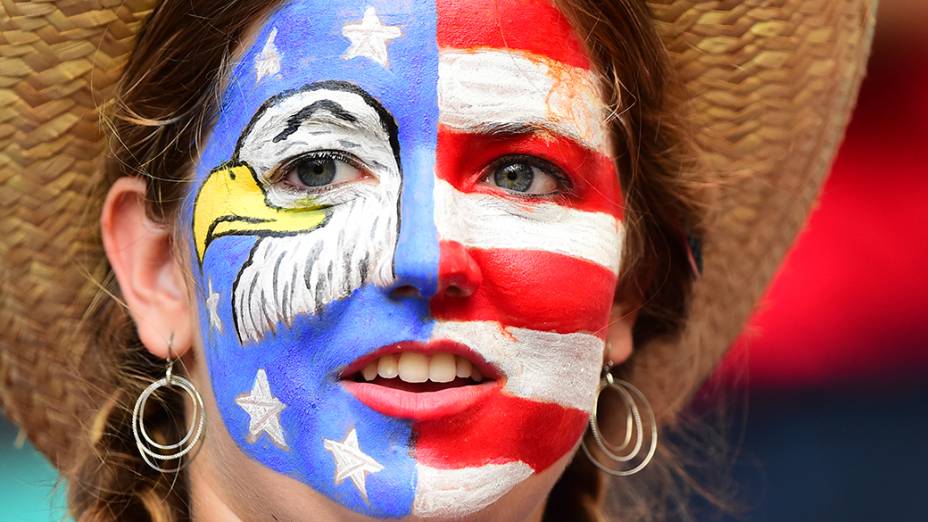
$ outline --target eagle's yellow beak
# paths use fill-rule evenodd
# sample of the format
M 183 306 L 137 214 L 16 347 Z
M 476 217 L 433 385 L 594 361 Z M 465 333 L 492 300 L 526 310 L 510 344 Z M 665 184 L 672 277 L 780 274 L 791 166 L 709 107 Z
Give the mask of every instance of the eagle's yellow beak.
M 271 207 L 266 200 L 266 195 L 257 181 L 254 172 L 248 165 L 240 164 L 214 170 L 200 188 L 195 201 L 193 220 L 193 229 L 198 260 L 202 263 L 207 246 L 216 238 L 227 235 L 287 235 L 312 230 L 321 225 L 326 219 L 325 207 L 309 205 L 294 209 Z

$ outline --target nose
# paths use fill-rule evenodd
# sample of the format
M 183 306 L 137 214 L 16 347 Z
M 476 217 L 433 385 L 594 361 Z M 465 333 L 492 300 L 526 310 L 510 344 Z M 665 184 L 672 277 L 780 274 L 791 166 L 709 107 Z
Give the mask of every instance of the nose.
M 433 256 L 426 256 L 418 257 L 414 255 L 405 255 L 402 263 L 395 263 L 395 279 L 389 290 L 390 297 L 394 299 L 415 298 L 429 298 L 436 294 L 438 287 L 436 261 Z
M 426 297 L 434 296 L 439 299 L 457 299 L 470 297 L 476 292 L 482 282 L 482 273 L 478 264 L 462 244 L 454 241 L 442 241 L 440 247 L 440 256 L 437 285 L 433 293 L 422 290 L 435 286 L 430 277 L 424 277 L 428 272 L 422 271 L 410 270 L 402 276 L 398 277 L 390 292 L 391 297 L 395 299 Z
M 462 298 L 472 296 L 482 282 L 482 276 L 479 266 L 463 245 L 455 241 L 443 241 L 440 246 L 440 257 L 438 287 L 437 291 L 439 296 L 450 298 Z
M 400 228 L 393 261 L 394 275 L 394 282 L 388 290 L 391 298 L 415 298 L 428 299 L 435 295 L 438 289 L 439 260 L 440 256 L 438 233 L 435 223 L 433 194 L 435 163 L 435 155 L 434 150 L 415 148 L 406 152 L 403 158 L 404 169 L 399 216 Z

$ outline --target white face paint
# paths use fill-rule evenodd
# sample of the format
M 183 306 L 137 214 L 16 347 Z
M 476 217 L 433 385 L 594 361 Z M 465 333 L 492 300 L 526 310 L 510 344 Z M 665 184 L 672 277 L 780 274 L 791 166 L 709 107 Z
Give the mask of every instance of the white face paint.
M 349 91 L 321 88 L 284 95 L 271 101 L 241 138 L 239 160 L 251 166 L 266 189 L 267 199 L 271 205 L 282 208 L 299 208 L 310 197 L 313 204 L 328 208 L 326 224 L 307 234 L 262 238 L 256 245 L 250 262 L 243 270 L 234 287 L 236 322 L 243 342 L 256 342 L 280 323 L 290 325 L 298 315 L 318 312 L 328 303 L 346 297 L 368 280 L 380 285 L 388 285 L 393 281 L 392 262 L 397 232 L 397 210 L 401 179 L 394 149 L 381 114 L 360 95 Z M 370 175 L 366 180 L 351 179 L 316 194 L 274 178 L 288 175 L 279 168 L 290 160 L 330 150 L 337 169 L 361 169 Z M 351 165 L 337 157 L 345 152 L 361 164 Z
M 438 91 L 441 123 L 451 128 L 467 132 L 482 132 L 496 124 L 515 127 L 527 125 L 572 138 L 593 150 L 611 157 L 611 147 L 602 124 L 605 118 L 597 76 L 589 70 L 571 66 L 536 55 L 500 50 L 442 50 L 440 54 Z
M 277 29 L 274 28 L 266 40 L 261 52 L 255 59 L 255 66 L 256 82 L 260 82 L 267 77 L 272 77 L 280 72 L 280 55 L 275 44 Z
M 501 248 L 527 250 L 554 253 L 590 261 L 617 275 L 619 270 L 620 248 L 624 233 L 623 223 L 611 215 L 574 209 L 551 203 L 542 203 L 528 206 L 518 201 L 505 201 L 491 195 L 479 193 L 463 193 L 440 179 L 436 184 L 435 194 L 437 205 L 442 211 L 436 212 L 436 222 L 441 239 L 458 242 L 465 246 L 484 249 Z
M 513 496 L 528 499 L 518 510 L 494 510 L 514 517 L 526 516 L 539 503 L 584 432 L 597 387 L 605 331 L 620 267 L 623 234 L 621 197 L 604 119 L 608 116 L 586 53 L 564 18 L 547 0 L 482 0 L 425 2 L 292 0 L 270 15 L 230 79 L 217 123 L 204 150 L 190 196 L 194 273 L 202 294 L 201 326 L 215 403 L 235 448 L 258 465 L 309 487 L 341 507 L 371 517 L 459 518 L 493 509 Z M 314 495 L 296 495 L 272 506 L 266 499 L 284 497 L 237 466 L 227 466 L 251 503 L 294 520 L 317 510 L 288 508 Z M 529 494 L 506 495 L 517 486 Z

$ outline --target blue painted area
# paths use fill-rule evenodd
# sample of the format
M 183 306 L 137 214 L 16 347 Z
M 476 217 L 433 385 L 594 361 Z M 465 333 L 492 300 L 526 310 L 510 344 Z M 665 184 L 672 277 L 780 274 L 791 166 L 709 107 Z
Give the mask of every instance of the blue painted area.
M 232 437 L 243 451 L 274 470 L 294 477 L 342 504 L 369 515 L 392 517 L 407 514 L 412 504 L 415 485 L 415 462 L 410 456 L 411 424 L 375 412 L 344 391 L 337 381 L 338 371 L 361 355 L 387 344 L 406 339 L 427 339 L 430 334 L 427 303 L 421 300 L 392 301 L 382 289 L 367 285 L 347 299 L 332 304 L 316 316 L 300 316 L 290 327 L 279 325 L 276 333 L 268 334 L 259 344 L 242 347 L 232 329 L 226 329 L 220 334 L 212 332 L 207 354 L 213 388 L 222 415 Z M 262 368 L 266 371 L 272 394 L 286 405 L 280 417 L 288 448 L 281 449 L 266 435 L 261 435 L 253 445 L 247 441 L 249 417 L 234 399 L 251 390 L 257 371 Z M 322 445 L 325 439 L 341 441 L 356 427 L 362 451 L 384 466 L 384 471 L 367 475 L 366 484 L 370 505 L 366 504 L 349 479 L 335 486 L 335 461 Z M 226 250 L 231 256 L 210 256 L 203 270 L 213 278 L 214 291 L 230 296 L 232 279 L 248 248 L 230 244 Z M 219 314 L 231 321 L 231 301 L 222 300 Z M 202 332 L 210 331 L 208 317 L 204 312 L 201 321 Z M 249 241 L 234 237 L 223 241 L 242 244 Z
M 406 164 L 407 171 L 403 181 L 401 225 L 394 265 L 398 285 L 409 285 L 417 289 L 425 297 L 432 297 L 437 291 L 437 285 L 439 254 L 436 228 L 434 218 L 434 206 L 433 189 L 435 181 L 435 153 L 418 150 L 412 154 L 412 161 Z
M 241 346 L 233 327 L 232 286 L 257 240 L 246 236 L 227 236 L 215 240 L 207 250 L 202 268 L 193 266 L 203 301 L 209 284 L 222 296 L 217 310 L 224 326 L 222 332 L 211 331 L 207 309 L 201 305 L 200 318 L 213 389 L 220 411 L 231 436 L 245 453 L 272 469 L 296 478 L 354 511 L 377 517 L 399 517 L 410 513 L 415 490 L 415 462 L 410 455 L 412 439 L 411 423 L 375 413 L 341 388 L 336 379 L 338 371 L 353 360 L 384 345 L 404 340 L 427 340 L 432 332 L 427 300 L 437 289 L 438 249 L 432 202 L 437 136 L 437 57 L 435 5 L 430 2 L 383 0 L 367 2 L 316 0 L 289 2 L 271 16 L 254 43 L 234 69 L 214 131 L 206 144 L 186 206 L 186 218 L 192 219 L 192 196 L 212 170 L 233 157 L 238 138 L 260 106 L 268 99 L 284 91 L 327 80 L 350 81 L 377 99 L 397 122 L 403 180 L 400 208 L 400 231 L 394 266 L 398 284 L 416 284 L 421 294 L 418 298 L 392 299 L 390 289 L 366 285 L 346 299 L 328 305 L 317 315 L 298 316 L 291 325 L 280 324 L 259 343 Z M 279 447 L 264 433 L 253 443 L 247 442 L 249 416 L 234 400 L 251 391 L 258 369 L 265 369 L 272 394 L 286 405 L 280 417 L 288 448 Z M 374 7 L 383 25 L 400 27 L 403 36 L 388 42 L 389 70 L 369 58 L 342 59 L 351 42 L 341 34 L 343 26 L 360 22 L 368 5 Z M 351 430 L 356 428 L 361 450 L 385 468 L 366 477 L 367 503 L 349 479 L 335 485 L 335 460 L 322 444 L 325 439 L 342 442 Z M 281 72 L 258 81 L 253 62 L 276 27 L 275 44 L 281 57 Z

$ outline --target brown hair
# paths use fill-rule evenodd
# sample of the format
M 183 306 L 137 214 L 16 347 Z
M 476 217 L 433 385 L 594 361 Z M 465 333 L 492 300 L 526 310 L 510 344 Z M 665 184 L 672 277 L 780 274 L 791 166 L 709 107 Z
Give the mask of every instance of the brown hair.
M 683 322 L 693 273 L 687 260 L 686 234 L 699 232 L 701 209 L 693 181 L 687 178 L 690 166 L 673 85 L 672 72 L 644 0 L 556 0 L 586 43 L 604 81 L 606 99 L 614 111 L 610 122 L 616 145 L 618 168 L 625 197 L 626 244 L 619 296 L 641 304 L 633 334 L 636 347 L 643 347 L 654 337 L 678 334 Z M 187 189 L 188 176 L 205 132 L 210 128 L 218 106 L 218 94 L 229 61 L 254 21 L 276 6 L 281 0 L 162 0 L 143 29 L 107 113 L 110 153 L 98 188 L 103 192 L 120 176 L 141 176 L 147 181 L 149 216 L 170 226 Z M 70 488 L 70 506 L 77 520 L 149 519 L 163 521 L 188 519 L 186 476 L 168 476 L 149 469 L 137 455 L 129 426 L 132 401 L 162 368 L 142 346 L 124 309 L 113 299 L 97 299 L 90 313 L 97 318 L 95 367 L 107 370 L 100 393 L 106 396 L 89 432 L 90 449 L 78 456 Z M 580 453 L 551 493 L 546 511 L 547 520 L 601 520 L 605 481 Z M 663 489 L 662 482 L 646 480 L 626 495 L 639 509 L 623 509 L 623 520 L 651 519 L 645 496 Z M 151 430 L 165 441 L 178 440 L 178 422 L 162 412 L 162 418 L 147 419 Z M 183 411 L 177 397 L 160 397 L 167 406 L 163 411 Z M 112 275 L 104 282 L 106 294 L 120 295 Z M 658 458 L 672 459 L 665 450 Z

